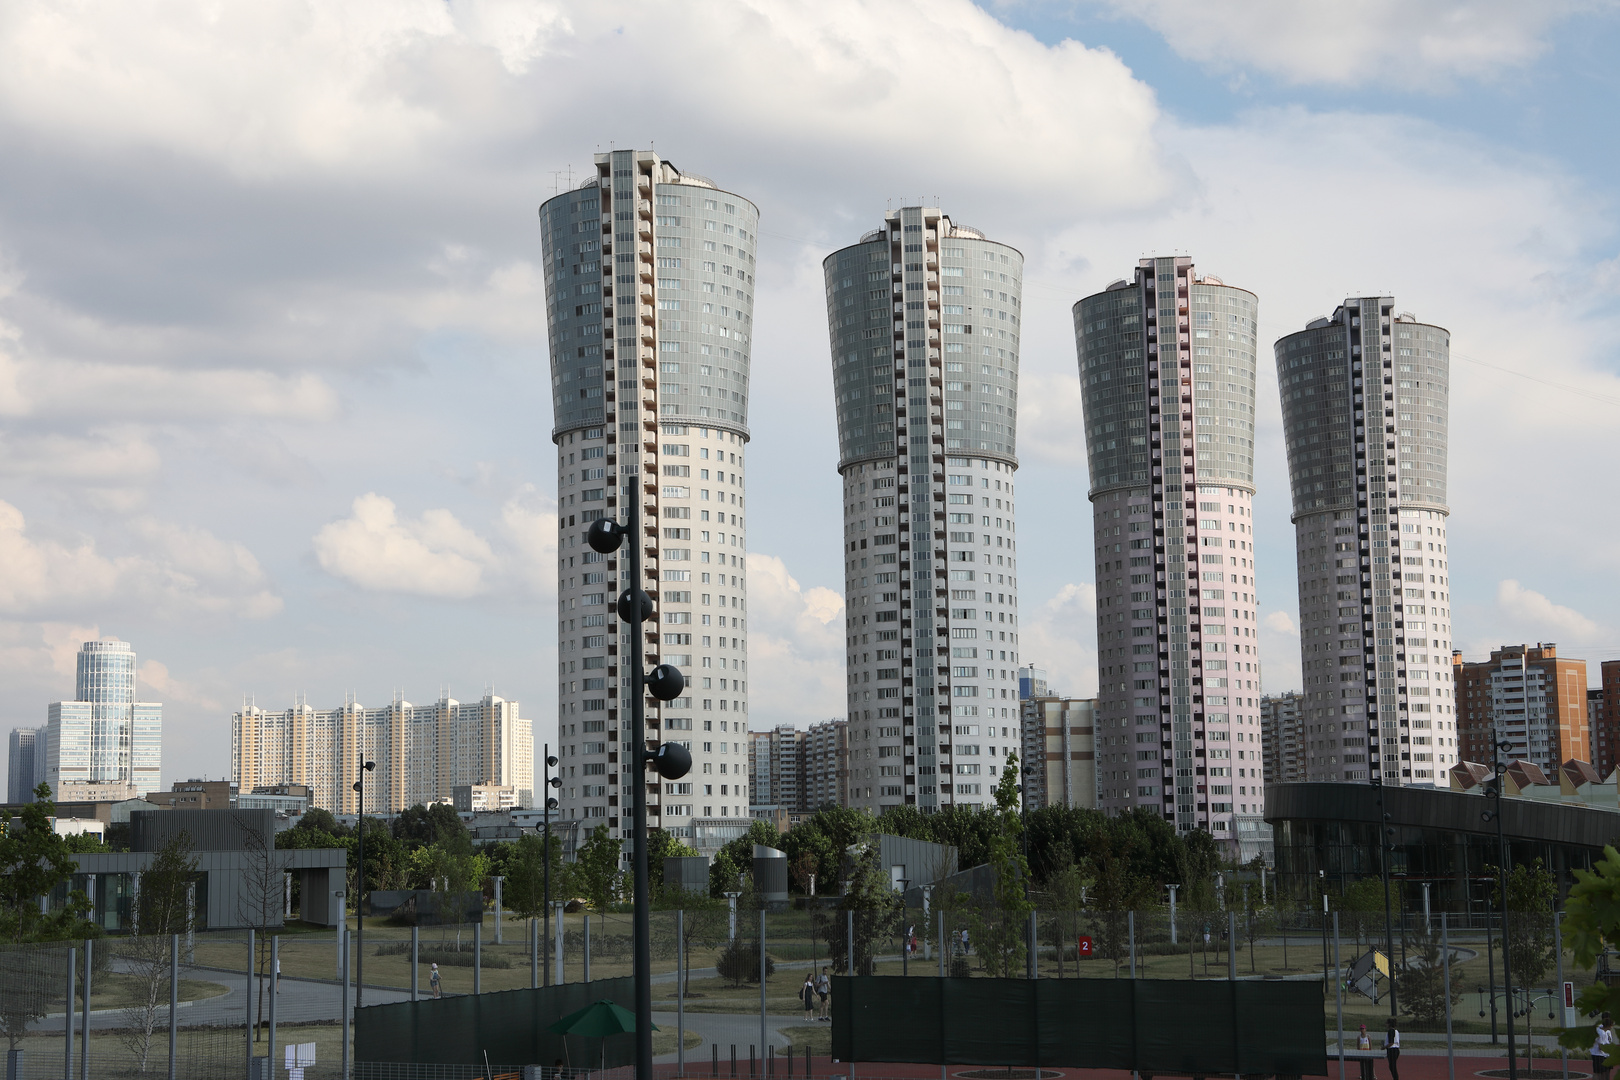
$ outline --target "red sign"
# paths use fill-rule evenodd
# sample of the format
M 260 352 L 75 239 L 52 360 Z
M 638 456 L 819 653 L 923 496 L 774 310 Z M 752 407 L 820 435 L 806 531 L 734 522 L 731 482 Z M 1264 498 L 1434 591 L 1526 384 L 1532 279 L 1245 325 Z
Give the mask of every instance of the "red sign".
M 1078 940 L 1077 953 L 1080 958 L 1090 958 L 1093 954 L 1093 945 L 1092 938 L 1088 936 L 1080 936 Z

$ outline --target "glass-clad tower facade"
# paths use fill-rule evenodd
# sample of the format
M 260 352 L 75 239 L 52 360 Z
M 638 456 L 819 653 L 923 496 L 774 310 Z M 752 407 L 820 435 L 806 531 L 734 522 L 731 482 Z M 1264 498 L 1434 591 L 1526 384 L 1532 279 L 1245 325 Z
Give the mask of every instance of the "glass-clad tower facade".
M 47 727 L 48 751 L 47 778 L 59 795 L 59 783 L 130 785 L 139 796 L 160 789 L 162 704 L 136 701 L 137 658 L 129 643 L 114 638 L 84 642 L 77 656 L 75 700 L 50 704 Z
M 1019 744 L 1017 576 L 1015 505 L 1017 375 L 1021 329 L 1022 255 L 930 207 L 890 211 L 881 227 L 824 260 L 844 503 L 848 749 L 847 804 L 877 813 L 906 804 L 928 813 L 942 807 L 987 805 L 1005 759 Z
M 1447 555 L 1447 490 L 1449 332 L 1397 311 L 1392 297 L 1347 298 L 1334 313 L 1275 343 L 1296 529 L 1304 700 L 1298 719 L 1307 780 L 1440 785 L 1457 758 Z
M 1137 806 L 1161 813 L 1182 832 L 1205 828 L 1220 840 L 1235 844 L 1234 816 L 1259 814 L 1263 803 L 1253 534 L 1256 295 L 1197 272 L 1187 256 L 1141 259 L 1133 278 L 1080 301 L 1073 308 L 1090 470 L 1097 583 L 1099 689 L 1095 735 L 1098 806 L 1113 814 Z
M 708 852 L 747 830 L 747 755 L 746 448 L 758 210 L 752 203 L 643 150 L 597 154 L 595 176 L 541 206 L 558 474 L 558 733 L 563 817 L 628 838 L 634 777 L 620 733 L 627 729 L 628 633 L 611 608 L 617 593 L 631 586 L 627 559 L 591 552 L 584 538 L 592 521 L 605 516 L 627 521 L 629 499 L 641 500 L 644 588 L 655 604 L 655 619 L 644 624 L 647 665 L 674 663 L 688 678 L 687 693 L 669 702 L 647 701 L 647 746 L 668 738 L 690 746 L 695 766 L 682 782 L 649 785 L 649 821 Z

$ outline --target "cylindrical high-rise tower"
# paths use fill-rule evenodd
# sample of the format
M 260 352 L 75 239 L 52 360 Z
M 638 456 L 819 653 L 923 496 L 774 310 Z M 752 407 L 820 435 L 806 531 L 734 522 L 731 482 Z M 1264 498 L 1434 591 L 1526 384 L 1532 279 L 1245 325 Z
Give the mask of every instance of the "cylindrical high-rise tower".
M 656 620 L 646 623 L 647 666 L 674 663 L 688 678 L 687 694 L 669 702 L 647 701 L 648 747 L 669 738 L 691 749 L 694 767 L 683 781 L 649 786 L 649 822 L 709 852 L 747 831 L 747 612 L 744 480 L 758 210 L 751 202 L 641 150 L 596 155 L 596 176 L 541 206 L 558 463 L 558 746 L 561 814 L 587 830 L 606 824 L 614 837 L 627 837 L 635 776 L 619 767 L 630 756 L 619 735 L 630 723 L 624 693 L 629 639 L 611 604 L 629 586 L 627 562 L 592 552 L 584 539 L 591 522 L 604 516 L 627 520 L 627 499 L 643 500 L 644 589 L 655 602 Z
M 1446 548 L 1449 332 L 1394 310 L 1391 297 L 1347 298 L 1335 313 L 1275 342 L 1296 528 L 1304 705 L 1298 718 L 1308 780 L 1427 785 L 1441 783 L 1457 759 L 1455 707 L 1450 666 L 1451 632 Z
M 888 213 L 883 226 L 824 259 L 844 495 L 849 804 L 877 813 L 905 804 L 930 812 L 944 805 L 988 805 L 1004 763 L 1019 741 L 1017 575 L 1014 493 L 1017 379 L 1021 317 L 1022 255 L 928 207 L 908 207 Z
M 1137 806 L 1162 813 L 1182 832 L 1202 827 L 1229 845 L 1238 839 L 1233 816 L 1260 815 L 1263 803 L 1253 534 L 1256 296 L 1195 272 L 1190 257 L 1141 259 L 1133 281 L 1121 281 L 1073 305 L 1090 468 L 1097 578 L 1099 693 L 1095 734 L 1098 806 L 1112 813 Z

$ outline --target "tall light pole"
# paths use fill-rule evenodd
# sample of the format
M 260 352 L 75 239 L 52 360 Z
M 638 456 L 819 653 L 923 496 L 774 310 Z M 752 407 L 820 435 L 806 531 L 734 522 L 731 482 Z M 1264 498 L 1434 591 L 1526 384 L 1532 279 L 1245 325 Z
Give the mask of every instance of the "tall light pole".
M 549 744 L 543 744 L 544 766 L 543 805 L 543 823 L 536 828 L 543 830 L 543 935 L 549 955 L 550 941 L 550 888 L 549 884 L 550 844 L 549 819 L 551 811 L 559 806 L 559 801 L 552 793 L 553 788 L 560 788 L 562 782 L 560 776 L 551 776 L 551 768 L 558 766 L 558 758 L 549 752 Z M 550 986 L 550 962 L 544 965 L 544 985 Z
M 630 543 L 630 581 L 617 600 L 618 617 L 632 629 L 629 690 L 632 701 L 630 735 L 622 757 L 623 771 L 633 784 L 633 852 L 634 884 L 633 961 L 636 1013 L 636 1080 L 654 1080 L 651 1034 L 650 912 L 648 866 L 647 794 L 644 770 L 649 765 L 663 779 L 676 780 L 690 772 L 691 753 L 683 744 L 660 741 L 657 750 L 648 750 L 645 729 L 645 699 L 647 692 L 660 701 L 674 700 L 686 686 L 683 674 L 675 667 L 663 663 L 644 673 L 643 624 L 653 613 L 653 603 L 641 587 L 642 539 L 640 477 L 629 486 L 630 502 L 626 525 L 603 517 L 592 524 L 586 539 L 593 550 L 605 554 L 616 551 L 628 536 Z
M 1380 867 L 1384 896 L 1386 941 L 1386 961 L 1390 967 L 1390 985 L 1389 1000 L 1391 1017 L 1397 1016 L 1397 1003 L 1396 972 L 1392 937 L 1390 884 L 1388 862 L 1391 849 L 1390 839 L 1394 831 L 1390 824 L 1391 816 L 1385 812 L 1384 793 L 1381 777 L 1375 774 L 1370 781 L 1376 791 L 1379 813 Z
M 1508 852 L 1501 815 L 1501 802 L 1505 768 L 1502 758 L 1502 752 L 1511 748 L 1512 744 L 1506 741 L 1496 741 L 1494 749 L 1495 774 L 1491 784 L 1491 794 L 1494 800 L 1494 809 L 1481 814 L 1485 821 L 1495 820 L 1499 853 L 1498 877 L 1501 920 L 1501 931 L 1505 992 L 1508 1005 L 1506 1012 L 1510 1080 L 1518 1080 L 1515 1057 L 1516 1053 L 1513 998 L 1508 922 L 1507 871 Z
M 363 753 L 358 774 L 359 778 L 352 786 L 359 796 L 357 820 L 357 874 L 356 911 L 357 919 L 355 1008 L 362 1006 L 363 982 L 363 921 L 364 885 L 364 785 L 366 774 L 375 769 L 375 762 L 365 761 Z

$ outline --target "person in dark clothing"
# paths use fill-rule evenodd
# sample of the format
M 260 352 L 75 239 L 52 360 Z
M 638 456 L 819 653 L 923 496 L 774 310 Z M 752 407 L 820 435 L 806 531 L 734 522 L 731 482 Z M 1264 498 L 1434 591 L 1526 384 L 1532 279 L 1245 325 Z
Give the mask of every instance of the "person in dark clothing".
M 1392 1080 L 1399 1080 L 1398 1067 L 1398 1061 L 1400 1054 L 1400 1037 L 1395 1018 L 1388 1018 L 1383 1044 Z

